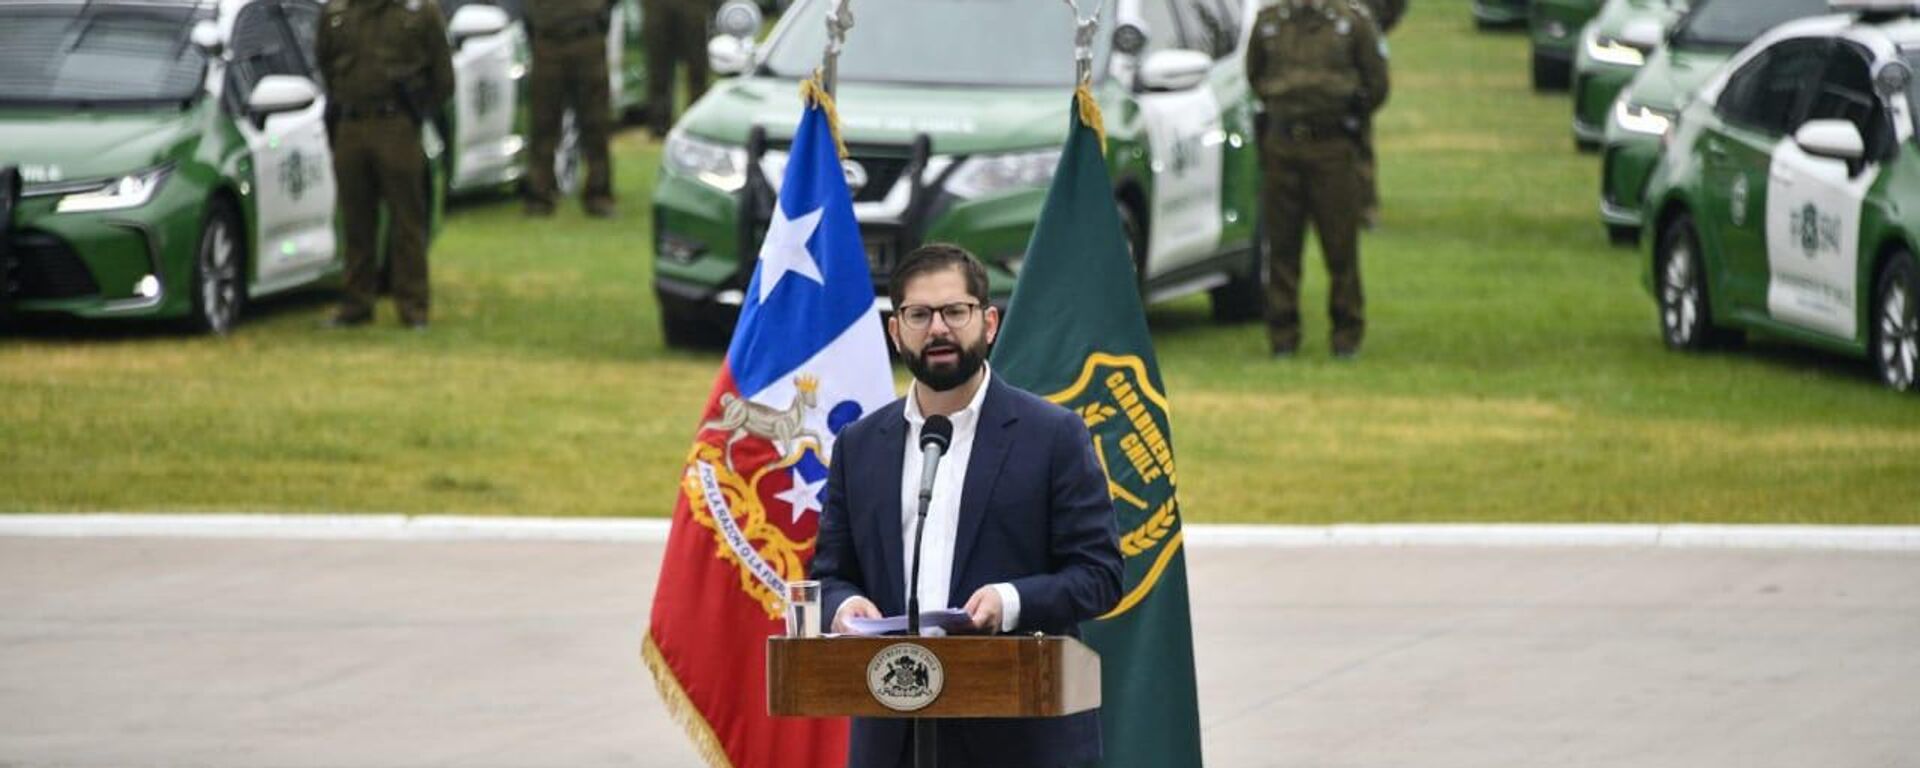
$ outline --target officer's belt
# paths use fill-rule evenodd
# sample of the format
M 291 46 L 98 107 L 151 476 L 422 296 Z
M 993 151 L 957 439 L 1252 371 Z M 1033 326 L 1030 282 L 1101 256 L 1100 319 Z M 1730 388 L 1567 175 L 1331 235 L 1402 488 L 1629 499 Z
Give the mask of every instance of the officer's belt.
M 1298 141 L 1311 141 L 1351 137 L 1351 133 L 1343 119 L 1314 119 L 1274 120 L 1270 122 L 1268 130 L 1271 136 Z
M 533 36 L 538 39 L 561 41 L 570 40 L 591 35 L 603 34 L 605 30 L 599 19 L 595 18 L 588 18 L 567 23 L 554 25 L 550 28 L 543 26 L 538 26 L 534 29 Z
M 350 120 L 383 118 L 401 116 L 411 116 L 404 106 L 392 101 L 361 104 L 340 104 L 338 112 L 341 119 Z

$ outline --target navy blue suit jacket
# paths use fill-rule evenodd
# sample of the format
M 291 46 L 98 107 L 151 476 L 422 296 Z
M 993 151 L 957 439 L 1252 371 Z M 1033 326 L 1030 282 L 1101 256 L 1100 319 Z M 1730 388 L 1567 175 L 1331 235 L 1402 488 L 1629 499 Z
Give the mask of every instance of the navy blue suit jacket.
M 962 607 L 977 589 L 993 583 L 1009 582 L 1020 594 L 1020 616 L 1014 632 L 1078 636 L 1077 624 L 1108 612 L 1119 600 L 1123 569 L 1107 481 L 1082 420 L 1071 412 L 990 376 L 962 489 L 948 607 Z M 887 616 L 904 614 L 907 593 L 903 549 L 902 470 L 908 432 L 903 400 L 897 400 L 847 427 L 836 440 L 812 574 L 823 583 L 822 614 L 828 623 L 847 598 L 864 594 Z M 1034 719 L 938 719 L 939 764 L 944 767 L 1047 768 L 1091 762 L 1101 755 L 1097 710 L 1063 717 Z M 849 758 L 851 768 L 893 768 L 907 763 L 908 720 L 853 718 Z

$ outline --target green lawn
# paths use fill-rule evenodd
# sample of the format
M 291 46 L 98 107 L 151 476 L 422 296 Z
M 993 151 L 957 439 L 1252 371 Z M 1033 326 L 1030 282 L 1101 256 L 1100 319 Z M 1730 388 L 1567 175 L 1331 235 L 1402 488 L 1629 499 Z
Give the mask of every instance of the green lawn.
M 1608 247 L 1594 212 L 1598 158 L 1574 153 L 1566 97 L 1529 92 L 1524 35 L 1474 32 L 1465 0 L 1418 2 L 1394 38 L 1394 94 L 1379 123 L 1386 221 L 1363 242 L 1371 328 L 1363 359 L 1343 365 L 1325 358 L 1324 274 L 1310 251 L 1308 344 L 1299 360 L 1268 362 L 1258 326 L 1211 326 L 1201 298 L 1152 309 L 1150 318 L 1170 392 L 1186 510 L 1193 521 L 1647 521 L 1920 523 L 1920 398 L 1884 392 L 1862 361 L 1757 340 L 1734 352 L 1688 357 L 1663 350 L 1634 253 Z M 658 145 L 631 131 L 616 146 L 622 219 L 588 221 L 572 206 L 552 220 L 522 220 L 512 200 L 482 201 L 455 209 L 433 252 L 435 327 L 423 336 L 398 330 L 388 306 L 372 330 L 321 331 L 325 293 L 267 302 L 229 339 L 184 338 L 160 327 L 35 330 L 0 340 L 0 509 L 11 511 L 338 511 L 512 515 L 664 516 L 720 354 L 664 350 L 649 288 L 647 196 Z

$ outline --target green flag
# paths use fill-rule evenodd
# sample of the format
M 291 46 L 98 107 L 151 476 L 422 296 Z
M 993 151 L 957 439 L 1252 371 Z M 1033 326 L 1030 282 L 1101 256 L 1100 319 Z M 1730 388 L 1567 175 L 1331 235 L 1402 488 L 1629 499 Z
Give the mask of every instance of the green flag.
M 1168 408 L 1099 136 L 1090 126 L 1101 122 L 1084 88 L 1076 96 L 1070 132 L 991 358 L 995 376 L 1078 412 L 1088 426 L 1109 479 L 1125 563 L 1121 603 L 1106 616 L 1082 626 L 1088 643 L 1102 655 L 1104 767 L 1179 768 L 1202 765 L 1187 579 Z

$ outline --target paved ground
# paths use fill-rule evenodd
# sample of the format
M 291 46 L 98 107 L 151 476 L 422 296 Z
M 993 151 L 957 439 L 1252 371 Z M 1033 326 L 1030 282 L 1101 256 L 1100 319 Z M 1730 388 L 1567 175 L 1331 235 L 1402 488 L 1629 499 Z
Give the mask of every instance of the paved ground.
M 1735 551 L 1376 548 L 1201 549 L 1191 552 L 1204 732 L 1210 766 L 1702 766 L 1757 767 L 1920 766 L 1920 554 Z M 343 542 L 0 538 L 0 766 L 697 766 L 693 753 L 660 707 L 636 654 L 660 553 L 658 545 L 530 542 Z

